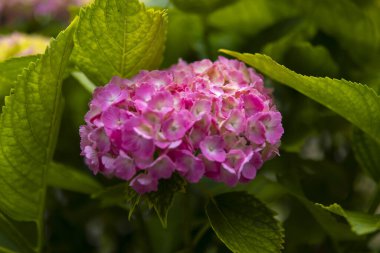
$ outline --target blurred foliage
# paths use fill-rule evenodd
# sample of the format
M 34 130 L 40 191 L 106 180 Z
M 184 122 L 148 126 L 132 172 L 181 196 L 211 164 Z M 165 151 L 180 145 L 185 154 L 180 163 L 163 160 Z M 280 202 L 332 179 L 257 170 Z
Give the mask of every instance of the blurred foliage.
M 257 206 L 266 205 L 277 213 L 276 219 L 283 224 L 285 236 L 283 252 L 340 253 L 380 252 L 379 217 L 380 188 L 379 135 L 379 111 L 365 101 L 379 101 L 380 83 L 380 0 L 243 0 L 225 1 L 143 0 L 146 4 L 156 9 L 167 8 L 168 21 L 166 47 L 161 68 L 167 67 L 177 62 L 179 58 L 190 61 L 206 58 L 216 59 L 221 48 L 243 53 L 264 54 L 274 59 L 256 55 L 256 67 L 273 78 L 266 78 L 266 85 L 274 90 L 274 95 L 282 115 L 285 132 L 280 150 L 281 156 L 266 163 L 255 180 L 248 184 L 240 184 L 234 190 L 206 179 L 195 185 L 188 185 L 185 193 L 176 194 L 169 211 L 161 210 L 161 221 L 147 199 L 126 199 L 126 187 L 121 181 L 100 176 L 91 177 L 80 155 L 78 129 L 88 108 L 89 94 L 76 79 L 67 74 L 63 84 L 64 105 L 53 165 L 69 167 L 69 172 L 64 171 L 49 178 L 44 217 L 45 245 L 43 251 L 56 253 L 86 252 L 109 253 L 113 252 L 186 253 L 193 252 L 218 253 L 231 252 L 212 230 L 204 209 L 212 196 L 218 200 L 230 191 L 245 191 L 255 196 Z M 6 248 L 28 253 L 28 245 L 12 243 L 31 236 L 30 224 L 13 221 L 5 214 L 0 212 L 0 252 L 8 252 Z M 34 19 L 6 25 L 0 17 L 0 34 L 11 34 L 14 30 L 47 36 L 55 36 L 67 25 L 68 21 Z M 0 97 L 3 105 L 3 99 L 16 84 L 16 78 L 38 55 L 0 61 Z M 118 27 L 117 16 L 112 30 L 92 31 L 84 25 L 100 21 L 93 17 L 82 23 L 88 44 L 102 38 L 102 43 L 109 43 L 108 37 L 123 27 Z M 98 60 L 87 66 L 77 56 L 72 59 L 89 70 L 89 77 L 100 75 L 105 81 L 110 65 L 103 68 L 99 64 L 107 58 L 97 54 Z M 356 106 L 351 95 L 343 92 L 347 88 L 360 87 L 357 94 L 364 96 L 368 87 L 374 90 L 370 98 L 363 99 L 360 108 Z M 363 85 L 346 85 L 348 81 L 324 81 L 332 78 L 349 80 Z M 301 91 L 296 87 L 315 89 L 320 93 Z M 167 214 L 167 229 L 160 224 Z M 280 85 L 291 78 L 290 86 Z M 135 209 L 128 220 L 129 209 Z M 160 61 L 157 56 L 151 67 Z M 86 47 L 80 54 L 87 56 Z M 72 8 L 73 17 L 79 11 Z M 288 71 L 278 63 L 299 74 Z M 226 225 L 219 221 L 215 222 L 221 226 Z M 116 55 L 121 62 L 125 58 Z M 139 70 L 131 66 L 131 72 Z M 140 201 L 139 207 L 132 204 Z M 115 41 L 121 39 L 114 35 Z

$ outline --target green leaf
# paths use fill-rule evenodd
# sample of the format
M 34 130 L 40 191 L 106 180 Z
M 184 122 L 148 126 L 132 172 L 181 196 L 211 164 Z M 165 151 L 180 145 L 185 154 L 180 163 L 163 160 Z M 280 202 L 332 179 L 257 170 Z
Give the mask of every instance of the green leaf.
M 316 204 L 326 210 L 330 211 L 330 212 L 340 216 L 344 217 L 350 225 L 353 232 L 359 235 L 363 235 L 374 232 L 380 229 L 380 215 L 372 215 L 364 213 L 344 210 L 341 206 L 335 203 L 329 206 L 325 206 L 321 204 Z
M 246 253 L 281 252 L 284 237 L 282 225 L 273 217 L 274 213 L 260 201 L 253 196 L 245 192 L 231 192 L 218 195 L 210 200 L 206 207 L 206 212 L 212 227 L 218 236 L 232 252 Z
M 178 192 L 184 192 L 185 190 L 186 181 L 180 176 L 176 174 L 172 174 L 174 175 L 169 179 L 160 180 L 159 182 L 158 191 L 149 193 L 144 196 L 146 198 L 150 208 L 154 208 L 164 228 L 167 226 L 167 219 L 168 213 L 174 199 L 174 195 Z
M 61 104 L 61 84 L 73 46 L 72 34 L 76 23 L 75 21 L 67 30 L 59 34 L 56 40 L 52 40 L 46 52 L 35 62 L 31 63 L 18 79 L 16 87 L 6 99 L 1 117 L 0 128 L 0 210 L 10 218 L 20 221 L 28 221 L 37 223 L 39 243 L 35 247 L 36 252 L 41 248 L 43 228 L 42 224 L 45 198 L 46 182 L 46 169 L 52 159 L 60 120 Z
M 179 9 L 186 12 L 199 13 L 209 13 L 226 6 L 236 2 L 236 0 L 171 0 L 172 3 Z
M 132 76 L 142 69 L 153 69 L 158 68 L 162 60 L 166 35 L 167 18 L 165 12 L 160 10 L 148 9 L 136 0 L 95 0 L 95 2 L 87 7 L 81 10 L 77 30 L 74 37 L 75 43 L 75 48 L 73 54 L 73 59 L 77 66 L 92 80 L 98 84 L 106 84 L 113 76 L 128 77 Z
M 55 163 L 51 163 L 48 168 L 47 175 L 47 185 L 60 188 L 67 190 L 73 191 L 86 194 L 92 194 L 101 190 L 102 186 L 95 180 L 93 176 L 79 170 L 66 165 Z
M 29 63 L 37 60 L 39 56 L 33 55 L 34 56 L 29 56 L 14 58 L 9 59 L 0 63 L 0 96 L 10 95 L 9 94 L 10 89 L 13 88 L 15 83 L 16 83 L 17 77 L 17 76 L 21 74 L 23 69 L 28 67 Z
M 226 50 L 221 51 L 245 62 L 275 81 L 282 83 L 296 90 L 320 103 L 339 114 L 371 136 L 380 143 L 380 98 L 374 90 L 364 85 L 343 80 L 331 79 L 327 77 L 323 78 L 301 75 L 296 73 L 277 63 L 267 56 L 259 54 L 242 54 Z
M 0 212 L 0 252 L 23 252 L 27 253 L 30 252 L 34 252 L 33 248 L 30 244 L 7 217 Z
M 369 136 L 362 131 L 358 129 L 354 129 L 352 137 L 352 146 L 355 153 L 356 160 L 358 161 L 362 169 L 364 169 L 376 182 L 380 182 L 380 144 L 374 140 Z

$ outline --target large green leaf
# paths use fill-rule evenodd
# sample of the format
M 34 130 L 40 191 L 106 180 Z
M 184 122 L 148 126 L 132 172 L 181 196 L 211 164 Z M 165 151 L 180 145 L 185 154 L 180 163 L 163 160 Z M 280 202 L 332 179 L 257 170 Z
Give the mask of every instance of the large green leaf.
M 99 85 L 107 83 L 114 76 L 129 77 L 135 74 L 142 69 L 155 69 L 161 64 L 166 34 L 167 18 L 165 12 L 160 10 L 148 9 L 136 0 L 95 0 L 95 2 L 80 12 L 80 18 L 75 36 L 75 48 L 73 54 L 73 59 L 78 67 L 91 79 Z
M 245 253 L 249 253 L 280 252 L 282 248 L 283 238 L 283 230 L 279 222 L 273 217 L 274 213 L 261 202 L 259 200 L 245 192 L 229 192 L 217 196 L 211 199 L 206 207 L 206 211 L 212 227 L 220 239 L 225 243 L 228 248 L 234 252 Z
M 294 72 L 279 64 L 266 55 L 258 54 L 243 54 L 226 50 L 221 51 L 235 57 L 243 61 L 252 66 L 275 81 L 282 83 L 295 89 L 305 95 L 324 105 L 339 114 L 371 136 L 380 143 L 380 97 L 374 90 L 364 85 L 343 80 L 331 79 L 327 77 L 323 78 L 301 75 Z
M 60 188 L 67 190 L 88 194 L 92 194 L 101 190 L 102 190 L 102 186 L 95 180 L 93 176 L 89 175 L 89 174 L 78 170 L 69 166 L 57 163 L 51 163 L 48 168 L 47 175 L 47 185 Z
M 6 99 L 1 117 L 0 128 L 0 210 L 9 217 L 16 220 L 33 222 L 37 223 L 39 243 L 35 247 L 36 252 L 40 249 L 43 230 L 42 222 L 45 198 L 46 178 L 46 168 L 52 159 L 61 115 L 61 84 L 73 47 L 73 41 L 72 37 L 76 22 L 74 22 L 67 30 L 59 34 L 56 40 L 53 40 L 43 56 L 35 62 L 31 63 L 18 79 L 16 87 Z
M 359 235 L 362 235 L 374 232 L 380 229 L 380 215 L 372 215 L 364 213 L 344 210 L 341 206 L 335 203 L 329 206 L 325 206 L 320 204 L 317 205 L 319 206 L 326 210 L 330 211 L 330 212 L 340 216 L 344 217 L 350 225 L 353 232 L 354 232 Z
M 355 156 L 361 167 L 379 184 L 380 178 L 380 144 L 374 140 L 369 136 L 359 129 L 354 129 L 352 137 L 352 146 L 355 153 Z
M 34 55 L 33 56 L 29 56 L 13 58 L 7 60 L 3 62 L 0 62 L 0 96 L 10 95 L 9 94 L 10 89 L 13 88 L 19 74 L 21 74 L 23 69 L 28 67 L 29 63 L 37 60 L 38 56 Z

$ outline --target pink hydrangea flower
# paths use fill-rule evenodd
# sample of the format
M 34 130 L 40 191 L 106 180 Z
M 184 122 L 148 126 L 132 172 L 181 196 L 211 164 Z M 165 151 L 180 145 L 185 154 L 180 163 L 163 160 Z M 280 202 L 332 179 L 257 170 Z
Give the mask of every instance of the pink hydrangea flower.
M 272 99 L 271 92 L 263 86 L 263 78 L 251 68 L 248 68 L 241 62 L 220 57 L 217 61 L 204 60 L 188 64 L 182 61 L 166 70 L 158 71 L 142 71 L 132 79 L 113 78 L 106 86 L 97 88 L 89 105 L 90 110 L 85 117 L 86 124 L 80 128 L 82 154 L 87 164 L 93 172 L 116 177 L 130 182 L 130 186 L 141 194 L 157 190 L 160 179 L 168 179 L 176 172 L 191 183 L 197 183 L 204 177 L 233 186 L 240 182 L 244 183 L 253 180 L 264 162 L 277 154 L 283 130 L 281 122 L 282 118 Z

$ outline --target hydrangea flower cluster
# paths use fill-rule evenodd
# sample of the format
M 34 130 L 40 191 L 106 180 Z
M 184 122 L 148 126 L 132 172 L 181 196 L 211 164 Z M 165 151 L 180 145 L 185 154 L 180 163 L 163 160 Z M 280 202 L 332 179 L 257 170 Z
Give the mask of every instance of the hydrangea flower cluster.
M 16 32 L 8 35 L 0 36 L 0 61 L 13 57 L 19 57 L 28 55 L 39 54 L 44 52 L 49 42 L 49 39 L 42 36 L 34 35 L 29 35 Z
M 35 17 L 51 17 L 65 20 L 68 16 L 68 6 L 81 6 L 89 2 L 91 0 L 0 0 L 0 15 L 5 23 L 12 23 L 16 21 L 21 18 L 25 19 L 29 19 Z
M 159 179 L 169 179 L 175 171 L 189 182 L 196 183 L 204 176 L 231 186 L 254 179 L 263 162 L 278 154 L 278 148 L 283 131 L 280 114 L 273 102 L 270 90 L 266 89 L 263 84 L 263 78 L 251 68 L 248 68 L 241 62 L 220 57 L 217 61 L 204 60 L 188 64 L 182 61 L 167 70 L 142 71 L 132 79 L 113 78 L 110 83 L 95 90 L 89 111 L 85 117 L 86 125 L 80 127 L 81 149 L 86 162 L 93 172 L 116 177 L 130 182 L 130 186 L 141 194 L 157 190 Z

